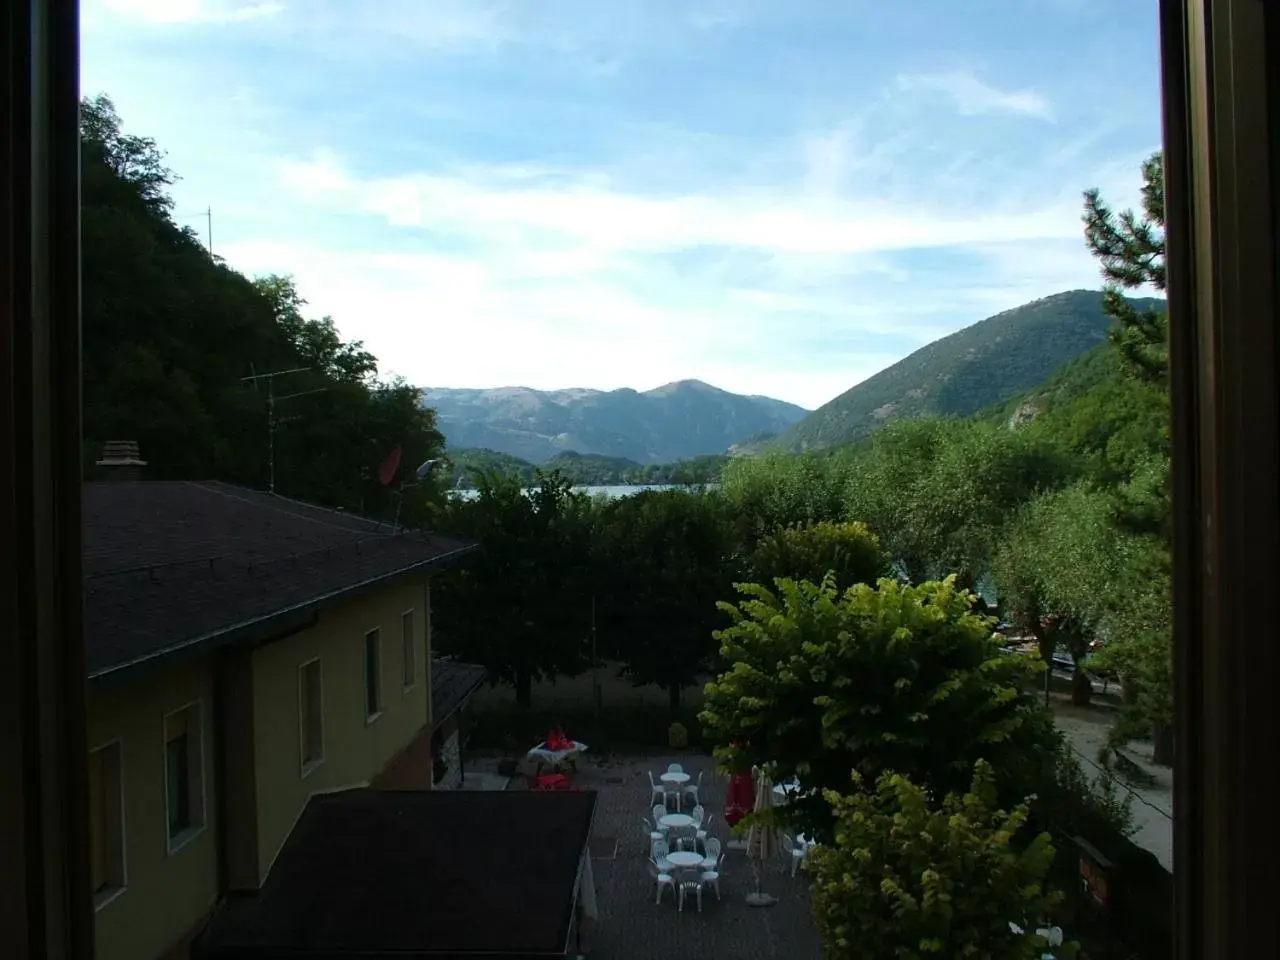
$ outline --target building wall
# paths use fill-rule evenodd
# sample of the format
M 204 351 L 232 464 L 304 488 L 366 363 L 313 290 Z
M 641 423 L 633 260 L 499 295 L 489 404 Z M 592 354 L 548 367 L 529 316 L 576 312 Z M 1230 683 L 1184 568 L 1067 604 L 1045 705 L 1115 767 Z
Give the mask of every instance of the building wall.
M 389 761 L 427 725 L 429 677 L 427 590 L 423 583 L 385 589 L 323 612 L 316 626 L 255 650 L 252 655 L 253 723 L 255 733 L 252 748 L 257 804 L 257 857 L 259 880 L 263 879 L 311 795 L 369 784 Z M 302 770 L 298 669 L 316 656 L 322 661 L 324 718 L 324 760 L 309 771 Z M 382 647 L 381 664 L 383 713 L 370 723 L 365 717 L 364 640 L 367 631 L 381 628 Z M 401 615 L 413 609 L 417 681 L 407 692 L 402 685 Z
M 121 744 L 126 888 L 96 911 L 96 957 L 100 960 L 147 960 L 158 956 L 204 920 L 218 897 L 216 834 L 217 814 L 213 756 L 213 671 L 209 659 L 169 667 L 116 687 L 91 683 L 88 694 L 88 745 L 91 750 L 116 739 Z M 203 763 L 204 827 L 182 846 L 170 853 L 166 830 L 164 716 L 195 701 L 201 701 L 201 734 Z

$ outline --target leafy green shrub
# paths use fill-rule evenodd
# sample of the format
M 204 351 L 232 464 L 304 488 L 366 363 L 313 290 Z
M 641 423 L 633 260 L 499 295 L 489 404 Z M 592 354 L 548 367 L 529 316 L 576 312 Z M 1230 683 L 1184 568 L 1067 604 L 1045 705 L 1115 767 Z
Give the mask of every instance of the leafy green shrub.
M 823 521 L 805 526 L 796 525 L 778 529 L 759 543 L 752 558 L 752 568 L 756 581 L 771 586 L 778 577 L 820 583 L 828 572 L 834 572 L 837 587 L 843 589 L 858 583 L 874 583 L 888 572 L 888 563 L 877 538 L 862 522 L 842 523 Z
M 796 777 L 816 791 L 793 801 L 781 815 L 820 838 L 831 836 L 831 812 L 817 789 L 847 790 L 851 768 L 872 784 L 885 771 L 902 772 L 937 797 L 967 787 L 976 759 L 987 759 L 999 772 L 1003 796 L 1018 801 L 1052 778 L 1056 736 L 1049 713 L 1029 690 L 1042 665 L 1032 656 L 1002 654 L 988 619 L 971 612 L 971 596 L 949 580 L 910 587 L 885 579 L 876 588 L 859 584 L 839 593 L 830 578 L 821 585 L 781 581 L 777 594 L 755 584 L 738 586 L 747 599 L 723 606 L 735 623 L 718 633 L 723 659 L 733 665 L 707 688 L 701 722 L 723 766 L 736 770 L 769 763 L 775 777 Z
M 675 722 L 670 725 L 668 735 L 668 743 L 671 748 L 676 749 L 682 749 L 688 746 L 689 736 L 687 728 L 679 722 Z
M 968 793 L 947 795 L 939 810 L 931 809 L 925 790 L 898 774 L 885 774 L 868 793 L 856 773 L 851 796 L 826 791 L 836 815 L 835 844 L 815 848 L 811 856 L 813 909 L 829 960 L 860 958 L 982 957 L 992 960 L 1038 960 L 1047 944 L 1032 931 L 1052 916 L 1062 896 L 1046 890 L 1044 880 L 1055 854 L 1048 834 L 1042 833 L 1020 848 L 1015 842 L 1029 815 L 1025 803 L 1008 813 L 996 809 L 991 765 L 978 760 Z M 1027 932 L 1015 935 L 1009 923 L 1015 922 Z

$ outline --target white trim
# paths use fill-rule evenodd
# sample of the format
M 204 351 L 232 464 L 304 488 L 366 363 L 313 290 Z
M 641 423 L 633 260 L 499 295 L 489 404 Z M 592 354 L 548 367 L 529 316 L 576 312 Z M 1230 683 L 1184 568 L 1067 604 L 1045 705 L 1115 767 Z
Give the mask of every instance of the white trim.
M 96 912 L 115 900 L 128 889 L 128 847 L 126 825 L 124 758 L 123 737 L 117 736 L 91 748 L 87 753 L 93 754 L 114 746 L 117 750 L 118 762 L 117 774 L 119 793 L 120 868 L 121 876 L 121 884 L 94 893 L 93 907 Z
M 362 697 L 364 702 L 366 726 L 373 723 L 385 712 L 386 706 L 383 688 L 383 667 L 381 627 L 377 626 L 364 632 L 361 649 L 363 686 Z M 376 697 L 375 710 L 369 712 L 369 666 L 368 647 L 369 637 L 376 635 L 376 682 L 375 689 Z
M 298 666 L 298 690 L 299 750 L 300 777 L 305 778 L 324 763 L 327 756 L 325 694 L 324 676 L 322 658 L 317 656 L 305 661 Z M 303 713 L 304 705 L 304 679 L 306 669 L 313 663 L 318 665 L 320 713 L 320 737 L 319 758 L 308 761 L 306 757 L 306 726 Z
M 205 831 L 209 820 L 207 802 L 205 732 L 203 698 L 198 698 L 162 715 L 161 725 L 161 750 L 165 805 L 165 817 L 164 826 L 167 854 L 172 856 Z M 198 731 L 197 745 L 200 753 L 199 761 L 200 783 L 200 823 L 186 829 L 174 837 L 169 837 L 169 797 L 167 721 L 171 717 L 191 709 L 197 707 Z
M 316 789 L 308 793 L 307 797 L 295 812 L 290 825 L 262 873 L 259 883 L 259 888 L 265 883 L 281 851 L 296 828 L 311 799 L 316 796 L 324 795 L 369 787 L 371 782 L 367 780 L 353 783 Z
M 417 625 L 416 608 L 412 607 L 401 613 L 401 666 L 402 696 L 406 695 L 417 687 L 419 676 L 419 672 L 417 641 Z M 412 651 L 413 662 L 412 660 L 413 671 L 411 683 L 404 685 L 404 657 L 406 649 Z M 404 630 L 405 617 L 412 617 L 410 635 L 407 647 L 405 643 Z

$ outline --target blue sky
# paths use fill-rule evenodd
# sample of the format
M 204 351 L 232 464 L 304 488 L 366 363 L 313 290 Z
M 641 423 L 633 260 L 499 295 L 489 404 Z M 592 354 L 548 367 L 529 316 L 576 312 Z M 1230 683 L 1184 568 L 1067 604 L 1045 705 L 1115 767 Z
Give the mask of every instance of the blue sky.
M 82 90 L 112 96 L 128 130 L 157 138 L 177 174 L 175 216 L 204 231 L 203 209 L 212 207 L 214 251 L 244 272 L 292 274 L 311 307 L 379 355 L 383 370 L 429 386 L 652 387 L 685 377 L 814 407 L 933 339 L 1006 308 L 1058 291 L 1100 284 L 1080 237 L 1080 193 L 1093 185 L 1122 206 L 1136 203 L 1139 162 L 1160 145 L 1156 0 L 246 0 L 83 0 Z

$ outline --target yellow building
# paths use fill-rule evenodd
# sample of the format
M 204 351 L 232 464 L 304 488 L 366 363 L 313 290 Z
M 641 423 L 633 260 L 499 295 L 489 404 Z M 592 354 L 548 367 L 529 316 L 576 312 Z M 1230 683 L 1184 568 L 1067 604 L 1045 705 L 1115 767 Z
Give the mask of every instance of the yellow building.
M 370 520 L 216 483 L 122 481 L 87 484 L 85 496 L 86 625 L 92 853 L 98 959 L 137 960 L 182 956 L 216 905 L 231 894 L 257 891 L 311 798 L 373 785 L 427 791 L 432 784 L 432 665 L 430 635 L 430 578 L 476 547 L 444 537 L 400 532 Z M 483 679 L 483 669 L 446 663 L 450 715 Z

